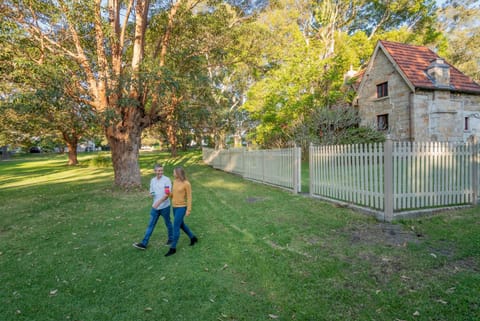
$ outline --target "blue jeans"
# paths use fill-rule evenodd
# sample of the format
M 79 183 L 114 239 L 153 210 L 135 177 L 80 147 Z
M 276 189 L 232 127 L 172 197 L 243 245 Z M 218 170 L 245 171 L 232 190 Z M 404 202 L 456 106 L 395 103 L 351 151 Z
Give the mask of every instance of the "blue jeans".
M 155 227 L 160 216 L 162 216 L 164 220 L 168 233 L 168 241 L 172 241 L 173 239 L 173 230 L 171 221 L 170 216 L 170 206 L 167 207 L 159 210 L 152 208 L 151 209 L 150 215 L 151 215 L 149 223 L 147 228 L 145 234 L 144 238 L 142 242 L 143 245 L 147 246 L 148 243 L 151 235 L 152 234 Z
M 176 246 L 180 236 L 180 229 L 181 229 L 188 235 L 190 239 L 194 237 L 194 235 L 188 227 L 184 222 L 184 218 L 186 213 L 186 207 L 173 207 L 174 222 L 173 227 L 173 241 L 171 245 L 171 248 L 176 248 Z

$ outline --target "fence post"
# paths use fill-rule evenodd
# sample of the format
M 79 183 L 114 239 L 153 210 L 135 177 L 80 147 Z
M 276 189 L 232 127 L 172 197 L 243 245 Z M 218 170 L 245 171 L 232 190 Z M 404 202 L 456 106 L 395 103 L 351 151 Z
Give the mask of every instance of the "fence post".
M 265 150 L 261 150 L 262 160 L 262 182 L 265 182 L 265 160 L 266 162 L 265 157 L 266 152 Z
M 393 142 L 390 137 L 387 136 L 387 138 L 384 144 L 384 221 L 389 222 L 393 221 Z
M 293 191 L 296 195 L 300 190 L 301 170 L 301 149 L 295 146 L 292 148 L 293 162 Z
M 242 171 L 241 176 L 244 178 L 246 175 L 246 159 L 245 161 L 246 155 L 246 147 L 242 148 L 241 159 L 241 163 Z
M 311 198 L 313 195 L 313 182 L 314 172 L 315 168 L 313 164 L 314 164 L 313 157 L 313 143 L 311 142 L 310 141 L 309 150 L 309 192 Z
M 478 201 L 478 197 L 479 179 L 478 175 L 479 159 L 479 149 L 478 142 L 479 144 L 478 137 L 474 135 L 472 142 L 472 186 L 473 196 L 472 203 L 474 206 L 477 205 Z

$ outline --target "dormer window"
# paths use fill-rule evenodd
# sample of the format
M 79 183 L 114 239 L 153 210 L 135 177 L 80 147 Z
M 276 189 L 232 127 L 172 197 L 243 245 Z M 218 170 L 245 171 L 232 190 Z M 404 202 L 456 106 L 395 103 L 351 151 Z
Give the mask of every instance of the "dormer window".
M 449 65 L 445 63 L 445 61 L 441 58 L 437 58 L 432 60 L 430 64 L 427 69 L 427 73 L 430 78 L 435 86 L 440 87 L 450 87 L 450 69 Z
M 388 82 L 383 82 L 385 83 L 378 84 L 377 87 L 377 98 L 387 97 L 388 95 Z

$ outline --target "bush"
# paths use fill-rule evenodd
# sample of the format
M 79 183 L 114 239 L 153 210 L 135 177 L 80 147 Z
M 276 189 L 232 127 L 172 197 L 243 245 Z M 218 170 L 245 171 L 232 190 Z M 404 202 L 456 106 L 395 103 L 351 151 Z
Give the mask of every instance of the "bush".
M 341 144 L 357 144 L 379 143 L 385 141 L 385 135 L 381 132 L 373 128 L 367 127 L 359 127 L 355 128 L 349 128 L 344 131 L 343 135 L 339 138 L 338 143 Z
M 106 168 L 106 167 L 110 167 L 112 166 L 112 162 L 111 157 L 102 155 L 97 155 L 97 156 L 91 159 L 90 158 L 89 164 L 90 166 Z
M 312 118 L 314 131 L 317 136 L 312 138 L 312 141 L 317 144 L 365 144 L 385 141 L 384 133 L 378 131 L 374 128 L 360 126 L 360 118 L 356 109 L 346 106 L 348 107 L 324 108 L 318 109 Z

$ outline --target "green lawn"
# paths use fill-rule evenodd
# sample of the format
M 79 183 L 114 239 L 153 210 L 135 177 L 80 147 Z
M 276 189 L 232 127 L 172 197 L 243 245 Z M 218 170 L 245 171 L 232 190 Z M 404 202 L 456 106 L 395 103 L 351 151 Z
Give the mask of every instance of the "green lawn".
M 141 157 L 144 190 L 127 193 L 112 187 L 113 176 L 111 167 L 100 166 L 104 161 L 94 161 L 95 154 L 80 155 L 81 166 L 67 168 L 65 156 L 37 157 L 0 162 L 0 320 L 80 320 L 84 321 L 123 320 L 213 321 L 254 320 L 480 320 L 480 208 L 446 212 L 430 217 L 385 224 L 351 210 L 270 187 L 243 180 L 238 176 L 223 173 L 201 164 L 199 153 L 191 153 L 172 160 L 166 153 L 144 153 Z M 146 251 L 135 250 L 130 244 L 142 238 L 149 217 L 150 199 L 147 195 L 148 183 L 153 174 L 152 167 L 156 161 L 166 164 L 166 174 L 170 176 L 174 165 L 183 164 L 192 183 L 194 199 L 192 215 L 185 220 L 201 241 L 190 248 L 186 235 L 182 235 L 175 255 L 165 258 L 166 231 L 160 221 Z

